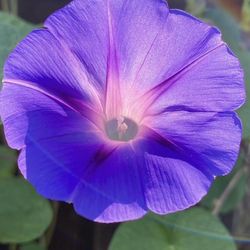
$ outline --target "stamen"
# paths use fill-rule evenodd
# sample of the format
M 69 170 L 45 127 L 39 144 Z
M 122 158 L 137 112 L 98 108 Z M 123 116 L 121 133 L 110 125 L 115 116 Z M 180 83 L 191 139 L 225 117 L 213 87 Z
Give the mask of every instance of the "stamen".
M 118 117 L 118 126 L 117 128 L 119 140 L 123 140 L 122 139 L 124 136 L 128 128 L 128 125 L 124 122 L 124 118 L 122 116 L 122 119 L 119 119 Z
M 111 140 L 120 141 L 128 141 L 134 139 L 138 132 L 138 127 L 136 123 L 132 120 L 128 118 L 122 116 L 120 117 L 115 119 L 109 120 L 110 121 L 106 122 L 105 127 L 107 135 Z

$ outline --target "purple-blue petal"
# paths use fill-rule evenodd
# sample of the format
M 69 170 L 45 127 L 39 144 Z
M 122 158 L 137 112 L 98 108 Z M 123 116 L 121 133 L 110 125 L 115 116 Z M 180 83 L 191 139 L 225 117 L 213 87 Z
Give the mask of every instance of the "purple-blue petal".
M 8 143 L 14 148 L 21 149 L 18 164 L 20 170 L 26 179 L 30 181 L 39 193 L 48 198 L 73 203 L 78 213 L 90 219 L 103 222 L 111 222 L 135 219 L 144 215 L 147 210 L 145 203 L 140 174 L 142 166 L 141 161 L 129 145 L 117 148 L 107 146 L 101 138 L 102 132 L 92 123 L 80 114 L 61 103 L 36 90 L 13 84 L 4 84 L 0 99 L 0 110 Z
M 64 52 L 66 59 L 70 60 L 70 62 L 74 64 L 77 62 L 80 66 L 79 70 L 82 70 L 81 67 L 85 69 L 85 71 L 88 75 L 88 79 L 95 89 L 96 89 L 100 92 L 104 93 L 105 89 L 109 47 L 109 39 L 108 18 L 107 1 L 81 0 L 76 0 L 57 11 L 47 18 L 44 25 L 55 38 L 59 41 L 61 45 L 67 53 Z M 67 57 L 68 55 L 73 58 L 73 62 Z
M 146 72 L 145 78 L 146 76 L 155 74 L 154 69 L 158 68 L 157 73 L 159 73 L 158 62 L 153 65 L 148 65 L 148 57 L 156 50 L 152 48 L 165 25 L 166 26 L 169 13 L 167 2 L 163 0 L 122 0 L 117 1 L 109 1 L 110 3 L 111 17 L 114 23 L 115 30 L 114 35 L 119 63 L 120 84 L 124 92 L 123 98 L 127 98 L 126 94 L 129 88 L 133 87 L 133 85 L 140 84 L 140 90 L 146 89 L 146 81 L 141 82 L 140 76 Z
M 134 86 L 141 94 L 145 89 L 141 103 L 137 102 L 136 107 L 146 103 L 149 108 L 148 113 L 153 114 L 167 110 L 210 111 L 214 112 L 229 111 L 235 110 L 241 106 L 245 100 L 244 76 L 239 61 L 233 54 L 221 38 L 221 34 L 217 29 L 206 24 L 186 13 L 178 10 L 170 10 L 166 24 L 154 43 L 141 69 L 136 86 Z
M 102 160 L 97 166 L 90 166 L 83 176 L 84 182 L 80 183 L 73 198 L 74 207 L 78 213 L 83 215 L 88 218 L 100 222 L 115 222 L 136 219 L 143 216 L 147 211 L 144 195 L 142 173 L 144 168 L 142 156 L 136 154 L 130 144 L 119 147 L 113 151 L 107 158 Z
M 87 93 L 84 93 L 80 82 L 87 78 L 83 66 L 81 71 L 78 65 L 72 63 L 72 58 L 68 57 L 66 53 L 58 40 L 46 29 L 41 29 L 34 31 L 25 38 L 15 49 L 10 55 L 4 66 L 4 77 L 3 82 L 11 82 L 34 86 L 62 98 L 72 97 L 77 99 L 84 98 L 87 102 L 88 98 Z
M 26 138 L 30 136 L 36 140 L 44 139 L 44 138 L 60 136 L 74 132 L 82 132 L 83 128 L 83 118 L 79 113 L 62 102 L 58 99 L 54 99 L 47 95 L 34 89 L 16 84 L 9 84 L 5 83 L 0 95 L 0 108 L 1 118 L 4 125 L 6 138 L 10 146 L 16 149 L 20 149 L 26 146 Z
M 187 160 L 180 157 L 176 154 L 172 153 L 167 157 L 163 157 L 149 154 L 145 154 L 145 175 L 144 184 L 147 207 L 152 211 L 159 214 L 166 214 L 186 209 L 194 205 L 200 201 L 202 197 L 206 195 L 211 184 L 214 179 L 213 176 L 206 174 L 194 166 Z
M 19 160 L 19 167 L 22 173 L 36 188 L 39 192 L 49 198 L 53 198 L 59 200 L 68 200 L 74 188 L 78 183 L 81 176 L 88 162 L 92 161 L 97 149 L 103 145 L 98 136 L 99 131 L 94 124 L 80 114 L 61 103 L 35 90 L 17 85 L 13 84 L 4 84 L 0 97 L 0 107 L 1 117 L 4 125 L 6 138 L 9 145 L 14 148 L 22 150 Z
M 241 135 L 241 124 L 236 114 L 232 112 L 225 113 L 193 112 L 179 111 L 166 113 L 157 117 L 148 124 L 151 127 L 148 139 L 139 141 L 136 147 L 138 151 L 144 152 L 145 162 L 145 169 L 142 173 L 146 200 L 148 208 L 157 213 L 163 214 L 178 211 L 189 207 L 200 201 L 203 196 L 207 193 L 210 186 L 216 176 L 224 175 L 231 171 L 236 161 L 240 147 Z
M 154 131 L 166 140 L 170 142 L 178 148 L 181 154 L 187 158 L 193 159 L 200 167 L 210 171 L 216 176 L 221 175 L 225 175 L 231 171 L 237 159 L 241 140 L 242 132 L 241 123 L 235 112 L 230 112 L 217 113 L 209 112 L 198 112 L 176 111 L 174 112 L 167 112 L 157 116 L 148 124 L 152 129 Z

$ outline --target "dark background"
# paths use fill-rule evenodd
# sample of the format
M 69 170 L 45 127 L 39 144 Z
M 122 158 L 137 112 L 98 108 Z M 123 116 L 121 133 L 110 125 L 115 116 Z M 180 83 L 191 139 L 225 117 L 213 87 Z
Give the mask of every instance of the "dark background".
M 28 21 L 35 23 L 42 23 L 46 18 L 46 17 L 52 13 L 56 10 L 62 7 L 71 1 L 67 0 L 19 0 L 19 13 L 18 11 L 19 16 L 23 18 Z M 169 2 L 172 8 L 185 8 L 185 1 L 183 0 L 173 0 Z

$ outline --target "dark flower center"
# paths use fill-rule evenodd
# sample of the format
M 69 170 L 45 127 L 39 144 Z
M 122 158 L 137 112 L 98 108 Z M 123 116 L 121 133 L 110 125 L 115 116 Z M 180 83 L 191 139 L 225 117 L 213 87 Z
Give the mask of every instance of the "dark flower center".
M 124 117 L 118 117 L 120 118 L 110 120 L 106 122 L 105 127 L 106 133 L 108 137 L 112 140 L 119 141 L 129 141 L 133 139 L 134 139 L 138 132 L 138 125 L 132 120 L 128 118 Z

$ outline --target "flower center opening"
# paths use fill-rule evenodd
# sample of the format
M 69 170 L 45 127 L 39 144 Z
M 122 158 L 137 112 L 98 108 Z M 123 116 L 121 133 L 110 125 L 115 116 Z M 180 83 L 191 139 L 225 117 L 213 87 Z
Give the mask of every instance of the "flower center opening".
M 133 139 L 134 139 L 138 132 L 138 125 L 132 120 L 128 118 L 124 117 L 118 117 L 120 118 L 112 119 L 106 122 L 105 127 L 106 133 L 108 137 L 112 140 L 119 141 L 129 141 Z

